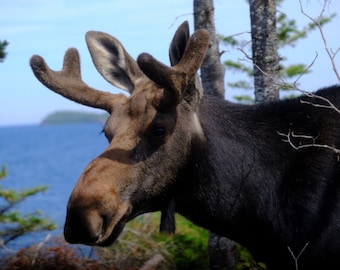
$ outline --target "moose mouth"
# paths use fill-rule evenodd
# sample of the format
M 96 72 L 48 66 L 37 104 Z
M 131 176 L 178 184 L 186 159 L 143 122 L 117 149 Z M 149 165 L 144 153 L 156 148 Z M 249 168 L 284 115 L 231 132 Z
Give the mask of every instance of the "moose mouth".
M 132 209 L 131 208 L 133 207 L 127 207 L 127 209 L 118 212 L 126 212 L 119 218 L 116 217 L 121 216 L 117 213 L 115 217 L 111 221 L 107 222 L 104 220 L 102 227 L 102 232 L 98 238 L 98 239 L 94 244 L 94 245 L 99 246 L 106 247 L 104 246 L 109 246 L 115 242 L 123 230 L 127 222 L 139 215 L 138 213 L 133 213 Z
M 109 246 L 115 242 L 121 233 L 125 226 L 127 222 L 127 220 L 122 220 L 117 224 L 116 224 L 109 235 L 110 236 L 106 236 L 106 233 L 107 235 L 108 231 L 102 233 L 98 238 L 98 240 L 91 245 L 101 246 L 104 247 Z M 102 230 L 104 231 L 104 229 Z
M 117 223 L 111 222 L 116 225 L 107 227 L 103 225 L 102 233 L 103 232 L 98 238 L 98 240 L 94 243 L 92 245 L 100 246 L 104 247 L 112 245 L 117 239 L 120 235 L 124 228 L 127 223 L 136 217 L 144 213 L 144 211 L 128 211 Z

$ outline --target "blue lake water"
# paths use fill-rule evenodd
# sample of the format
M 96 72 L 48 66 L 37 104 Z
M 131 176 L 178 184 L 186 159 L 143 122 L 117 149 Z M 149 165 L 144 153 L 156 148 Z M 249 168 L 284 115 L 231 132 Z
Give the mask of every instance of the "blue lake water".
M 58 228 L 51 233 L 54 235 L 61 235 L 65 218 L 68 198 L 78 178 L 87 164 L 104 150 L 108 144 L 104 136 L 101 132 L 103 127 L 102 124 L 76 124 L 72 125 L 50 125 L 42 126 L 36 125 L 28 126 L 0 127 L 0 166 L 6 165 L 9 174 L 0 182 L 0 187 L 11 189 L 20 190 L 34 187 L 40 185 L 44 185 L 48 186 L 47 191 L 28 198 L 16 207 L 21 213 L 30 213 L 40 209 L 44 216 L 54 221 Z M 49 232 L 45 232 L 18 239 L 11 243 L 11 247 L 15 248 L 37 243 L 43 240 Z

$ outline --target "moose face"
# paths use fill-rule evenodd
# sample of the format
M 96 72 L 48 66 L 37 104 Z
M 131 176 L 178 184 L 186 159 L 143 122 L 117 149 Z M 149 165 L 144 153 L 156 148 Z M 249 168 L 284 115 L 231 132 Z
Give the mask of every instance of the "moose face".
M 179 160 L 173 160 L 169 157 L 176 155 L 176 151 L 182 151 L 181 156 L 177 155 L 178 159 L 183 159 L 188 149 L 178 149 L 178 146 L 170 147 L 179 140 L 189 141 L 191 132 L 187 132 L 187 137 L 178 138 L 179 134 L 175 129 L 178 123 L 176 107 L 160 112 L 152 99 L 146 99 L 142 89 L 141 92 L 136 91 L 128 98 L 122 97 L 121 101 L 116 105 L 104 128 L 104 132 L 110 144 L 104 152 L 87 166 L 77 183 L 69 199 L 67 217 L 65 225 L 65 236 L 68 242 L 105 245 L 109 244 L 118 236 L 125 223 L 130 219 L 142 213 L 157 210 L 166 202 L 167 198 L 163 193 L 170 183 L 172 177 L 176 172 Z M 190 119 L 180 119 L 190 124 Z M 154 86 L 155 91 L 160 92 L 163 91 Z M 179 145 L 183 146 L 183 141 Z
M 142 213 L 165 209 L 171 195 L 170 191 L 178 173 L 185 162 L 190 150 L 190 143 L 194 136 L 203 136 L 196 110 L 200 97 L 199 90 L 195 82 L 197 70 L 201 63 L 209 41 L 209 34 L 204 30 L 198 30 L 185 44 L 185 49 L 180 61 L 173 67 L 168 67 L 146 54 L 139 55 L 137 62 L 127 53 L 119 41 L 109 35 L 99 32 L 87 32 L 86 39 L 94 64 L 104 78 L 114 85 L 130 93 L 129 98 L 121 94 L 115 95 L 88 87 L 81 79 L 79 57 L 76 49 L 69 49 L 65 54 L 63 70 L 59 72 L 51 71 L 41 56 L 32 56 L 31 65 L 37 78 L 50 89 L 76 102 L 108 111 L 110 115 L 104 127 L 104 132 L 109 142 L 108 148 L 88 165 L 80 177 L 69 199 L 64 232 L 66 240 L 72 243 L 82 243 L 90 245 L 109 245 L 117 238 L 127 221 Z

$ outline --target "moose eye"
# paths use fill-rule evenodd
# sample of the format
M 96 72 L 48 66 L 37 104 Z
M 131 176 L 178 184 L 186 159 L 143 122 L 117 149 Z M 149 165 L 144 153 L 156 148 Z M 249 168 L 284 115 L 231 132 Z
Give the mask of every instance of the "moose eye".
M 154 128 L 153 126 L 151 133 L 153 137 L 155 137 L 159 138 L 164 137 L 165 133 L 166 135 L 166 130 L 164 126 L 155 126 Z

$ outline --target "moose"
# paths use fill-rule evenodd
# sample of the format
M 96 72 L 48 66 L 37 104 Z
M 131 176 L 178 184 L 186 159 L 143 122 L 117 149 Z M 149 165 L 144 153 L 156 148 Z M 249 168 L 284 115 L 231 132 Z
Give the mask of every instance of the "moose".
M 207 30 L 197 29 L 190 37 L 188 23 L 184 22 L 177 30 L 170 44 L 170 66 L 163 64 L 147 53 L 141 53 L 135 61 L 117 39 L 105 33 L 94 31 L 86 32 L 86 42 L 96 69 L 111 84 L 129 93 L 129 95 L 106 92 L 92 88 L 84 83 L 81 77 L 79 53 L 74 47 L 66 51 L 62 71 L 51 70 L 43 58 L 37 55 L 32 56 L 30 64 L 35 75 L 47 88 L 75 102 L 107 111 L 110 115 L 105 123 L 104 132 L 109 144 L 107 148 L 85 168 L 69 198 L 64 232 L 67 242 L 103 246 L 111 245 L 117 238 L 128 221 L 144 213 L 157 211 L 161 212 L 160 230 L 171 232 L 175 230 L 174 212 L 219 235 L 230 238 L 247 247 L 257 260 L 265 262 L 269 269 L 333 269 L 340 266 L 340 162 L 339 158 L 340 136 L 340 116 L 337 110 L 340 105 L 340 86 L 333 86 L 319 90 L 313 94 L 303 94 L 298 98 L 251 105 L 238 104 L 203 93 L 198 74 L 198 70 L 208 48 L 210 36 Z

